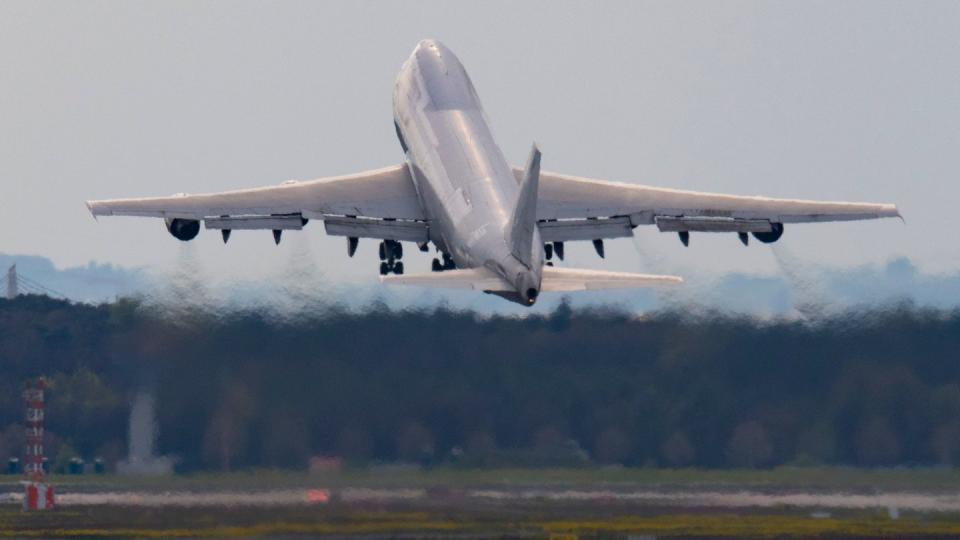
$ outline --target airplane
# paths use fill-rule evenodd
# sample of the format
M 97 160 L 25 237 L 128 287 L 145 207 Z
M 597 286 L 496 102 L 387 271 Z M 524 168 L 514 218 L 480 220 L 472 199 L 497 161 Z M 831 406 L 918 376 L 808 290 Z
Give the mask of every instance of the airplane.
M 634 227 L 651 224 L 663 232 L 675 232 L 686 247 L 692 232 L 734 232 L 746 246 L 750 235 L 764 244 L 778 241 L 786 224 L 901 217 L 894 204 L 831 202 L 717 194 L 583 178 L 540 170 L 541 152 L 534 143 L 524 168 L 511 167 L 496 143 L 474 85 L 459 59 L 437 39 L 420 41 L 401 68 L 393 89 L 394 128 L 405 158 L 401 164 L 355 174 L 304 181 L 290 180 L 274 186 L 207 194 L 87 201 L 88 210 L 95 216 L 141 216 L 163 218 L 169 234 L 185 242 L 198 236 L 201 220 L 206 229 L 220 230 L 225 243 L 233 230 L 270 229 L 278 245 L 284 231 L 301 229 L 311 220 L 322 220 L 327 234 L 346 237 L 348 257 L 355 255 L 360 237 L 379 240 L 380 280 L 387 284 L 470 289 L 492 294 L 531 307 L 541 292 L 643 287 L 682 283 L 680 277 L 569 268 L 554 265 L 554 258 L 563 261 L 565 242 L 591 240 L 599 257 L 604 257 L 604 239 L 631 237 Z M 432 242 L 437 251 L 430 273 L 404 274 L 402 242 L 413 242 L 425 253 Z

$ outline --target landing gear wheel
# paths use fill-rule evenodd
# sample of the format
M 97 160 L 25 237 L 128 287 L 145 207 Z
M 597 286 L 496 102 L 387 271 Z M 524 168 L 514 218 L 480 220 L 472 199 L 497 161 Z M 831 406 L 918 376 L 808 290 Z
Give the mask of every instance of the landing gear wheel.
M 443 270 L 443 266 L 438 259 L 434 258 L 432 261 L 432 271 L 437 272 L 439 272 Z
M 447 254 L 443 252 L 443 270 L 451 270 L 456 268 L 456 265 L 452 258 Z
M 380 270 L 380 275 L 387 275 L 389 271 L 389 268 L 386 262 L 381 262 L 379 272 Z
M 553 249 L 553 245 L 548 243 L 544 245 L 544 247 L 545 257 L 548 261 L 552 259 L 554 250 Z
M 397 241 L 393 241 L 393 254 L 396 259 L 401 259 L 403 255 L 403 251 L 402 244 Z
M 387 258 L 386 253 L 386 247 L 384 242 L 379 243 L 379 259 L 384 262 Z
M 393 273 L 397 275 L 402 275 L 404 272 L 404 266 L 402 262 L 396 262 L 393 268 Z

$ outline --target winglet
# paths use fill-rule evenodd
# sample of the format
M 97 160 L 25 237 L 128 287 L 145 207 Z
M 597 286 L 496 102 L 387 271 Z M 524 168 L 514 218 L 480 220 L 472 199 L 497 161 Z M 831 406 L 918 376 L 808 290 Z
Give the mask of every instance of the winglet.
M 513 212 L 508 240 L 513 254 L 516 258 L 529 267 L 531 263 L 534 231 L 536 226 L 538 188 L 540 171 L 541 152 L 534 142 L 531 150 L 521 183 L 516 205 Z

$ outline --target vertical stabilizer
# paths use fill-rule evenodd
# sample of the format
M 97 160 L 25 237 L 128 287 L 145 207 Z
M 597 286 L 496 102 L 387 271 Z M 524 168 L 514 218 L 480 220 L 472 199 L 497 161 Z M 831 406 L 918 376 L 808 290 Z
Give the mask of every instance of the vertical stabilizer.
M 529 267 L 531 263 L 533 240 L 537 217 L 537 203 L 541 153 L 538 147 L 534 143 L 525 169 L 516 205 L 513 212 L 508 240 L 513 254 L 516 258 Z

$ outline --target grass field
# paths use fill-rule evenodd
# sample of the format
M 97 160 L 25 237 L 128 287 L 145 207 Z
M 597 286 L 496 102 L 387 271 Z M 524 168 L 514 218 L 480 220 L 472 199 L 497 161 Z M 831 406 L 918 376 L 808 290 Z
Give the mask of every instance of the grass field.
M 207 473 L 158 477 L 138 477 L 111 475 L 50 476 L 54 484 L 79 486 L 88 485 L 106 485 L 144 489 L 181 489 L 269 487 L 309 487 L 322 484 L 328 487 L 423 487 L 438 486 L 461 487 L 483 485 L 567 485 L 583 487 L 602 485 L 669 486 L 683 487 L 808 489 L 960 491 L 960 469 L 923 468 L 864 469 L 836 467 L 783 467 L 765 470 L 703 469 L 605 468 L 538 469 L 472 469 L 440 468 L 425 470 L 413 468 L 349 469 L 337 473 L 307 474 L 301 471 L 275 470 L 270 469 L 225 473 Z M 18 476 L 0 477 L 0 486 L 18 484 Z
M 222 537 L 308 535 L 360 535 L 424 537 L 458 536 L 487 537 L 517 536 L 539 538 L 564 535 L 580 538 L 624 538 L 630 535 L 652 535 L 660 537 L 779 537 L 787 536 L 864 537 L 960 537 L 960 519 L 923 519 L 914 517 L 892 520 L 881 514 L 863 514 L 815 520 L 801 515 L 779 514 L 744 515 L 733 513 L 704 514 L 618 515 L 574 517 L 475 513 L 443 513 L 329 509 L 306 510 L 288 508 L 252 511 L 248 509 L 188 510 L 101 507 L 28 514 L 8 507 L 0 511 L 0 537 Z

